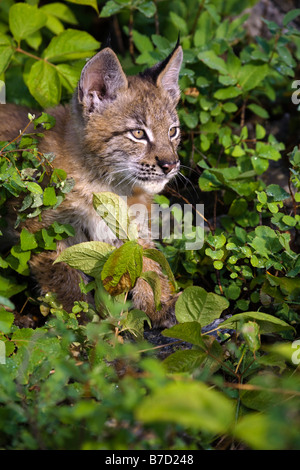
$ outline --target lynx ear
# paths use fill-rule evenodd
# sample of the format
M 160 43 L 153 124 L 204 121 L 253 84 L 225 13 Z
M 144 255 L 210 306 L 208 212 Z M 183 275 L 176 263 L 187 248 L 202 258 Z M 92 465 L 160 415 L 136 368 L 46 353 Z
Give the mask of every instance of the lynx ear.
M 181 47 L 178 41 L 174 49 L 170 55 L 166 59 L 143 72 L 142 76 L 152 79 L 157 86 L 162 87 L 167 90 L 176 104 L 178 102 L 180 95 L 180 91 L 178 83 L 179 74 L 183 58 L 183 52 Z
M 81 76 L 78 87 L 78 99 L 79 103 L 83 104 L 84 108 L 90 113 L 94 111 L 102 111 L 107 104 L 115 99 L 119 90 L 127 88 L 127 79 L 123 71 L 119 61 L 114 52 L 109 48 L 105 48 L 89 60 L 82 70 Z

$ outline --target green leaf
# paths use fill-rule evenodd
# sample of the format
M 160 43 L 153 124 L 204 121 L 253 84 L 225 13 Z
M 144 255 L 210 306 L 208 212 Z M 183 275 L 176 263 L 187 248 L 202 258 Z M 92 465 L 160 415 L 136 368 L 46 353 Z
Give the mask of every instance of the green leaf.
M 42 6 L 39 10 L 47 14 L 53 15 L 53 16 L 58 18 L 63 21 L 74 25 L 78 24 L 76 17 L 71 9 L 66 5 L 62 3 L 58 2 L 54 2 Z
M 201 52 L 198 54 L 198 58 L 205 63 L 208 67 L 219 71 L 220 73 L 227 74 L 227 67 L 225 61 L 217 56 L 214 51 L 210 50 L 208 51 Z
M 112 0 L 108 0 L 103 7 L 100 14 L 100 17 L 108 17 L 120 12 L 125 6 L 120 3 L 116 3 L 116 2 Z
M 1 296 L 9 298 L 23 291 L 27 286 L 27 284 L 23 282 L 23 283 L 18 282 L 17 280 L 12 277 L 6 275 L 5 277 L 0 275 L 0 294 Z
M 229 305 L 228 300 L 216 294 L 207 292 L 202 287 L 194 286 L 190 286 L 185 289 L 178 299 L 175 305 L 175 311 L 176 317 L 179 322 L 196 321 L 200 323 L 202 327 L 207 325 L 217 318 L 219 318 L 221 314 Z
M 77 244 L 67 248 L 58 256 L 54 263 L 63 262 L 67 263 L 71 267 L 80 270 L 90 276 L 99 277 L 103 267 L 109 256 L 115 249 L 113 246 L 103 242 L 97 241 L 91 241 Z
M 188 27 L 186 22 L 183 17 L 179 16 L 178 14 L 171 10 L 169 15 L 171 21 L 176 28 L 177 32 L 179 30 L 182 35 L 184 36 L 188 34 Z
M 26 228 L 22 229 L 20 236 L 20 240 L 21 248 L 23 251 L 31 250 L 38 247 L 38 244 L 33 233 L 30 233 Z
M 288 23 L 292 21 L 298 16 L 300 15 L 300 9 L 298 8 L 299 9 L 294 9 L 288 12 L 283 18 L 282 22 L 283 26 L 287 26 Z
M 149 51 L 153 51 L 154 49 L 153 45 L 151 41 L 148 36 L 142 34 L 135 30 L 133 30 L 132 33 L 134 43 L 136 47 L 139 51 L 141 53 Z
M 43 191 L 40 185 L 34 182 L 25 182 L 25 186 L 28 190 L 29 191 L 34 194 L 43 194 Z
M 248 311 L 250 312 L 246 312 L 234 315 L 218 325 L 218 328 L 222 328 L 220 329 L 231 327 L 236 328 L 240 321 L 241 322 L 256 321 L 259 325 L 261 334 L 274 333 L 291 329 L 294 328 L 282 320 L 272 315 L 261 312 Z
M 137 4 L 137 6 L 136 8 L 148 18 L 152 17 L 155 13 L 156 11 L 156 7 L 154 2 L 152 1 L 146 1 L 141 4 Z
M 101 279 L 106 290 L 112 295 L 117 295 L 125 291 L 129 291 L 134 285 L 137 279 L 141 275 L 143 264 L 143 248 L 135 241 L 127 241 L 120 247 L 114 250 L 110 255 L 104 265 L 101 274 Z
M 289 198 L 290 196 L 291 195 L 280 186 L 276 184 L 271 184 L 267 186 L 265 190 L 268 196 L 270 196 L 276 201 L 282 201 Z
M 10 312 L 8 312 L 2 307 L 0 307 L 0 331 L 5 334 L 9 333 L 14 320 L 14 314 Z
M 14 53 L 14 51 L 11 45 L 11 43 L 8 37 L 0 33 L 0 76 L 6 70 Z
M 57 64 L 56 69 L 59 74 L 62 85 L 71 93 L 73 93 L 77 85 L 80 78 L 82 68 L 82 64 L 81 61 L 78 61 L 74 63 L 72 61 L 72 65 L 68 64 Z
M 114 193 L 108 192 L 100 192 L 102 193 L 93 194 L 93 206 L 98 214 L 104 221 L 116 237 L 123 240 L 129 239 L 130 240 L 136 240 L 138 236 L 137 228 L 135 223 L 130 221 L 127 204 L 123 198 Z
M 42 113 L 38 118 L 34 119 L 34 128 L 36 129 L 38 125 L 42 125 L 46 130 L 50 129 L 55 125 L 56 121 L 56 119 L 52 116 L 44 112 L 42 112 Z
M 266 134 L 266 131 L 264 127 L 258 123 L 256 125 L 256 139 L 258 139 L 259 140 L 264 138 Z
M 254 103 L 251 104 L 246 107 L 249 109 L 255 114 L 262 118 L 267 119 L 269 118 L 269 114 L 267 110 L 266 110 L 260 106 Z
M 223 100 L 237 97 L 238 96 L 243 93 L 242 92 L 240 88 L 233 86 L 228 86 L 230 87 L 220 89 L 218 90 L 214 93 L 214 97 L 219 100 Z
M 192 344 L 200 347 L 204 350 L 206 350 L 206 346 L 202 337 L 201 326 L 199 322 L 195 321 L 187 321 L 181 324 L 177 324 L 170 328 L 162 331 L 162 334 L 167 337 L 175 338 Z
M 128 330 L 135 336 L 140 340 L 143 340 L 144 324 L 145 320 L 148 324 L 150 328 L 151 326 L 151 322 L 149 318 L 146 313 L 140 310 L 136 309 L 131 309 L 127 314 L 125 318 L 121 320 L 122 330 Z
M 179 350 L 169 356 L 163 361 L 163 365 L 166 367 L 168 372 L 175 373 L 191 372 L 195 369 L 199 367 L 206 358 L 208 356 L 205 352 L 197 350 Z
M 166 274 L 173 285 L 175 289 L 176 287 L 176 282 L 173 273 L 167 260 L 163 254 L 163 253 L 155 249 L 145 249 L 143 252 L 143 256 L 149 258 L 158 263 Z
M 43 204 L 46 206 L 52 206 L 56 204 L 57 200 L 57 199 L 54 187 L 50 186 L 46 188 L 45 188 L 43 196 Z
M 97 1 L 98 0 L 67 0 L 68 2 L 73 3 L 79 5 L 83 5 L 90 6 L 95 9 L 98 14 L 99 14 L 98 6 Z
M 2 306 L 7 307 L 12 310 L 15 310 L 15 305 L 6 297 L 0 295 L 0 305 L 4 305 Z
M 266 64 L 259 66 L 254 65 L 250 64 L 245 64 L 247 65 L 242 66 L 239 71 L 237 76 L 239 85 L 242 87 L 243 91 L 249 91 L 257 87 L 267 75 L 269 72 L 269 66 Z
M 88 32 L 71 29 L 67 29 L 57 36 L 53 37 L 50 43 L 43 53 L 43 58 L 52 62 L 62 62 L 77 59 L 89 57 L 94 54 L 96 50 L 100 48 L 100 43 L 93 38 Z
M 138 406 L 136 410 L 136 416 L 139 421 L 147 423 L 158 422 L 179 424 L 186 427 L 212 433 L 226 433 L 234 422 L 234 406 L 228 398 L 223 394 L 209 387 L 201 382 L 185 382 L 179 381 L 169 383 L 156 389 L 150 396 L 144 398 L 142 402 Z
M 40 29 L 46 24 L 47 20 L 47 16 L 40 10 L 35 6 L 30 5 L 25 3 L 15 3 L 9 10 L 9 23 L 10 29 L 14 37 L 17 41 L 26 38 L 34 33 Z
M 38 102 L 42 107 L 51 107 L 56 105 L 60 102 L 61 92 L 61 83 L 57 72 L 54 66 L 44 60 L 40 60 L 33 64 L 31 68 L 30 72 L 28 76 L 28 86 L 29 90 L 32 95 Z
M 278 161 L 281 157 L 281 155 L 279 151 L 274 148 L 271 144 L 267 144 L 262 142 L 257 142 L 256 147 L 256 151 L 259 157 L 264 158 L 271 160 Z

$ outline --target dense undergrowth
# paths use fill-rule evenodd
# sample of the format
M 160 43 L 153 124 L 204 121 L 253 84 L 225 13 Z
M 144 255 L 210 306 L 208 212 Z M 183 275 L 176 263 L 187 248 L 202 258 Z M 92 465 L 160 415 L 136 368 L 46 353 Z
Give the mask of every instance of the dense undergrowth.
M 300 57 L 300 33 L 293 22 L 300 14 L 299 10 L 290 11 L 275 22 L 264 19 L 264 35 L 251 38 L 245 23 L 255 2 L 250 0 L 222 2 L 218 0 L 158 1 L 129 0 L 49 2 L 30 0 L 25 3 L 2 0 L 0 7 L 0 77 L 6 84 L 7 100 L 39 109 L 67 101 L 77 82 L 84 60 L 96 52 L 109 28 L 113 30 L 112 38 L 127 73 L 134 73 L 166 57 L 176 41 L 179 32 L 185 58 L 180 78 L 182 94 L 179 110 L 182 127 L 181 161 L 182 175 L 157 202 L 171 207 L 177 227 L 183 224 L 183 212 L 174 201 L 194 207 L 204 202 L 204 244 L 199 249 L 185 250 L 191 234 L 161 240 L 159 255 L 137 245 L 134 232 L 126 232 L 124 248 L 116 250 L 108 245 L 94 242 L 68 249 L 59 258 L 96 279 L 82 289 L 95 291 L 96 307 L 80 301 L 75 302 L 72 315 L 65 313 L 52 294 L 38 299 L 30 280 L 28 262 L 33 253 L 55 249 L 56 241 L 74 235 L 73 227 L 56 223 L 33 234 L 22 228 L 22 220 L 40 216 L 44 210 L 57 207 L 75 184 L 64 171 L 53 168 L 54 154 L 40 155 L 36 144 L 44 130 L 55 124 L 48 114 L 27 117 L 35 124 L 35 134 L 23 132 L 13 141 L 0 143 L 0 205 L 2 230 L 5 224 L 7 201 L 23 198 L 16 222 L 21 232 L 19 243 L 0 251 L 0 449 L 300 449 L 300 401 L 299 348 L 300 263 L 299 250 L 300 155 L 297 132 L 298 125 L 297 62 Z M 152 286 L 158 308 L 160 301 L 160 285 L 155 273 L 141 273 L 141 256 L 156 257 L 177 289 L 183 291 L 176 305 L 177 325 L 162 332 L 167 344 L 173 343 L 174 350 L 162 359 L 157 357 L 158 348 L 144 340 L 145 314 L 132 308 L 126 292 L 141 275 Z M 108 197 L 114 207 L 117 203 L 116 197 L 107 194 L 95 197 L 94 205 L 99 214 Z M 203 334 L 201 329 L 220 317 L 226 320 L 208 328 L 213 334 Z M 130 282 L 117 290 L 124 272 L 129 274 Z M 83 313 L 91 320 L 83 326 L 77 319 Z M 105 304 L 105 318 L 99 319 L 98 307 Z M 122 229 L 118 216 L 114 221 Z

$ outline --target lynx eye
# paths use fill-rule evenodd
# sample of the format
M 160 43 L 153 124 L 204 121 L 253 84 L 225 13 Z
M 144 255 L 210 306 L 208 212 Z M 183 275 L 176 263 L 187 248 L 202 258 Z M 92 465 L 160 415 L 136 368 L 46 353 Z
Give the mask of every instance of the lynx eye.
M 177 127 L 171 127 L 169 131 L 169 137 L 172 139 L 176 137 L 177 137 L 179 130 L 179 128 Z
M 131 133 L 133 136 L 134 137 L 139 140 L 147 138 L 146 137 L 146 132 L 144 130 L 140 129 L 135 129 L 137 130 L 132 130 Z

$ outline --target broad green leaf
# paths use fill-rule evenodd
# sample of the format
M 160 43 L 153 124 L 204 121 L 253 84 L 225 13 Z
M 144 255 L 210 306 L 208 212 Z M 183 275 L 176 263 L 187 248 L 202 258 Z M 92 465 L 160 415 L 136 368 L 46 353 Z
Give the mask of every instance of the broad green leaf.
M 272 286 L 279 286 L 282 292 L 292 300 L 297 301 L 295 302 L 299 301 L 300 297 L 300 281 L 299 277 L 291 278 L 285 277 L 287 276 L 280 277 L 272 275 L 269 273 L 266 274 L 267 278 Z
M 126 5 L 123 5 L 112 0 L 108 0 L 104 5 L 102 9 L 101 10 L 100 17 L 108 17 L 120 12 L 124 7 Z
M 74 4 L 90 6 L 95 9 L 98 14 L 99 12 L 98 7 L 97 0 L 66 0 L 70 3 L 74 3 Z
M 167 337 L 175 338 L 192 344 L 201 347 L 205 352 L 206 346 L 202 337 L 201 326 L 199 322 L 195 321 L 187 321 L 181 324 L 177 324 L 170 328 L 165 330 L 163 330 L 162 334 Z
M 261 334 L 265 334 L 278 332 L 292 329 L 294 328 L 282 320 L 272 315 L 261 312 L 250 311 L 245 313 L 236 314 L 226 320 L 218 325 L 218 328 L 236 328 L 240 321 L 241 322 L 256 321 L 259 325 Z
M 260 158 L 259 156 L 255 155 L 251 158 L 251 160 L 253 167 L 253 168 L 258 175 L 260 175 L 264 173 L 268 168 L 269 166 L 269 162 L 268 160 L 264 158 Z
M 208 67 L 219 71 L 220 73 L 227 74 L 227 67 L 225 61 L 221 58 L 217 56 L 213 50 L 209 50 L 207 51 L 201 52 L 198 54 L 198 58 L 205 63 Z
M 128 330 L 141 341 L 143 339 L 144 325 L 145 320 L 148 324 L 150 328 L 151 327 L 151 323 L 150 319 L 145 312 L 142 311 L 137 309 L 131 309 L 127 314 L 125 318 L 121 320 L 122 330 Z
M 238 83 L 242 88 L 244 92 L 249 91 L 257 87 L 267 75 L 269 72 L 269 66 L 266 64 L 258 66 L 250 64 L 246 64 L 240 68 L 237 78 L 238 78 Z
M 233 86 L 228 86 L 230 87 L 220 89 L 218 90 L 214 93 L 214 97 L 219 100 L 222 100 L 234 98 L 242 94 L 242 90 L 237 87 Z
M 179 381 L 170 383 L 156 389 L 152 395 L 145 397 L 136 410 L 136 416 L 139 421 L 147 423 L 157 422 L 181 424 L 181 426 L 212 433 L 226 433 L 233 424 L 235 411 L 233 403 L 223 394 L 209 387 L 201 382 L 183 382 Z
M 243 416 L 238 422 L 235 427 L 234 432 L 235 437 L 248 445 L 255 450 L 278 450 L 278 446 L 279 442 L 283 443 L 281 438 L 278 442 L 278 436 L 274 437 L 274 421 L 269 415 L 261 413 L 251 413 Z
M 251 104 L 246 107 L 249 109 L 255 114 L 262 118 L 267 119 L 270 117 L 268 111 L 260 106 L 254 103 Z
M 169 356 L 163 361 L 163 365 L 166 367 L 168 372 L 174 373 L 191 372 L 202 364 L 205 359 L 206 359 L 207 355 L 205 352 L 197 350 L 179 350 Z
M 134 44 L 141 54 L 142 53 L 146 51 L 153 51 L 154 49 L 153 45 L 151 41 L 148 36 L 142 34 L 135 30 L 133 30 L 132 33 Z
M 2 307 L 0 307 L 0 331 L 5 334 L 9 333 L 14 320 L 14 314 L 10 312 L 8 312 Z
M 148 18 L 152 17 L 154 15 L 156 11 L 156 7 L 154 2 L 152 1 L 146 1 L 140 4 L 137 4 L 137 6 L 136 8 Z
M 0 295 L 0 305 L 4 305 L 2 306 L 7 307 L 12 310 L 15 310 L 15 305 L 6 297 Z
M 0 34 L 0 75 L 6 70 L 14 53 L 14 51 L 11 45 L 11 43 L 8 37 L 3 34 Z
M 83 65 L 80 60 L 75 62 L 76 63 L 72 63 L 72 65 L 68 64 L 57 64 L 56 69 L 59 74 L 62 85 L 71 93 L 73 93 L 79 81 Z
M 181 31 L 179 32 L 184 36 L 188 34 L 188 27 L 186 22 L 183 17 L 179 16 L 178 14 L 171 10 L 169 14 L 171 22 L 173 23 L 176 28 L 177 31 Z
M 34 119 L 33 124 L 34 122 L 34 128 L 36 129 L 38 125 L 41 125 L 47 130 L 51 128 L 55 125 L 56 121 L 54 117 L 44 112 L 42 112 L 42 113 L 38 118 Z
M 21 292 L 26 289 L 27 285 L 27 283 L 21 283 L 15 279 L 7 275 L 5 275 L 5 277 L 0 275 L 0 294 L 1 296 L 9 298 Z
M 78 24 L 76 17 L 71 9 L 66 5 L 62 3 L 58 2 L 54 2 L 41 6 L 40 11 L 44 12 L 44 13 L 52 15 L 67 23 L 75 25 Z
M 43 196 L 43 204 L 46 206 L 52 206 L 56 204 L 57 203 L 57 199 L 54 187 L 52 186 L 48 186 L 50 187 L 45 188 Z
M 279 151 L 274 148 L 271 144 L 267 144 L 262 142 L 257 142 L 256 147 L 256 151 L 258 156 L 262 158 L 266 158 L 267 159 L 276 161 L 280 159 L 281 155 Z
M 298 8 L 299 9 L 294 9 L 290 11 L 283 17 L 283 21 L 282 22 L 283 26 L 287 26 L 288 23 L 292 21 L 298 16 L 300 15 L 300 9 Z
M 57 71 L 53 65 L 43 60 L 40 60 L 33 64 L 31 68 L 30 72 L 28 76 L 28 87 L 30 92 L 40 105 L 45 108 L 50 107 L 57 105 L 60 101 L 61 93 L 61 83 Z
M 40 185 L 34 182 L 25 182 L 25 185 L 28 190 L 32 193 L 37 194 L 43 194 L 43 191 Z
M 166 274 L 173 285 L 175 289 L 176 287 L 176 282 L 173 273 L 167 260 L 163 254 L 163 253 L 155 249 L 145 249 L 143 252 L 143 256 L 149 258 L 158 263 Z
M 37 242 L 34 234 L 29 232 L 26 228 L 22 229 L 20 236 L 20 240 L 21 248 L 23 251 L 31 250 L 38 247 L 38 243 Z
M 67 29 L 57 36 L 53 37 L 50 43 L 43 53 L 43 58 L 52 62 L 60 62 L 89 57 L 94 54 L 96 50 L 100 48 L 100 43 L 93 38 L 88 32 L 71 29 Z
M 93 241 L 89 242 L 85 242 L 66 248 L 57 258 L 54 263 L 63 262 L 67 263 L 71 267 L 80 270 L 86 274 L 93 277 L 100 276 L 101 271 L 108 257 L 113 251 L 116 248 L 106 243 L 98 241 Z
M 117 238 L 124 240 L 128 239 L 131 240 L 136 240 L 138 235 L 136 224 L 130 220 L 127 203 L 125 202 L 123 198 L 114 193 L 108 192 L 103 192 L 101 193 L 93 194 L 93 206 L 98 214 L 104 221 Z
M 47 19 L 47 15 L 35 6 L 30 5 L 25 3 L 17 3 L 12 5 L 9 11 L 9 23 L 10 29 L 15 39 L 19 41 L 31 35 L 43 27 L 46 23 Z
M 229 305 L 229 303 L 227 299 L 211 292 L 207 292 L 202 287 L 194 286 L 190 286 L 185 289 L 178 299 L 175 305 L 175 311 L 176 317 L 179 322 L 196 321 L 200 323 L 202 327 L 207 325 L 217 318 L 219 318 L 221 314 Z
M 282 201 L 289 198 L 291 196 L 290 195 L 287 191 L 277 184 L 271 184 L 267 186 L 265 190 L 268 196 L 269 196 L 273 197 L 275 201 Z
M 154 301 L 156 310 L 160 309 L 161 305 L 160 298 L 161 300 L 161 281 L 159 275 L 154 271 L 146 271 L 142 273 L 140 277 L 146 281 L 150 286 L 153 292 L 154 297 Z
M 266 133 L 266 131 L 264 127 L 258 123 L 256 125 L 256 137 L 259 141 L 259 139 L 263 139 L 265 137 Z
M 137 279 L 141 275 L 143 264 L 143 248 L 135 241 L 127 241 L 120 247 L 114 250 L 110 255 L 104 265 L 101 274 L 101 279 L 106 290 L 112 295 L 117 295 L 125 291 L 129 291 L 134 285 Z

